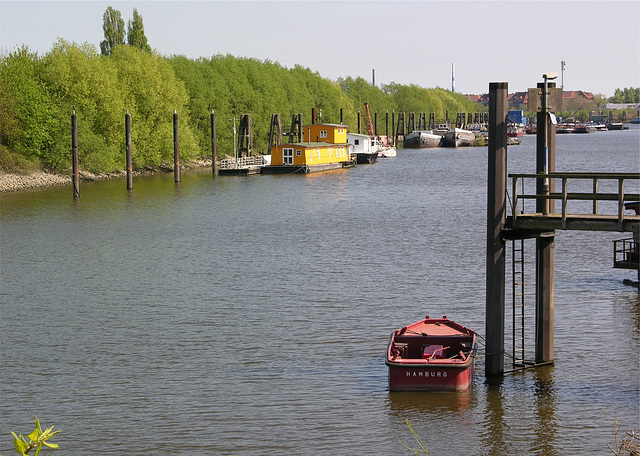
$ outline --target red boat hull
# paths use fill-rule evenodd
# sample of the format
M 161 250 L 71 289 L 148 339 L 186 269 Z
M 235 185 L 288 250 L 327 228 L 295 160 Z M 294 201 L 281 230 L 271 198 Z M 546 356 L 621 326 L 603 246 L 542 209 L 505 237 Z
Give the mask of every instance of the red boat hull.
M 474 370 L 473 360 L 468 367 L 457 368 L 453 368 L 446 366 L 415 367 L 389 366 L 389 389 L 393 391 L 464 391 L 468 389 L 472 382 Z
M 394 391 L 464 391 L 468 389 L 472 381 L 475 367 L 476 335 L 472 330 L 449 320 L 445 316 L 441 319 L 432 319 L 428 318 L 402 328 L 392 333 L 387 351 L 386 362 L 389 369 L 389 390 Z

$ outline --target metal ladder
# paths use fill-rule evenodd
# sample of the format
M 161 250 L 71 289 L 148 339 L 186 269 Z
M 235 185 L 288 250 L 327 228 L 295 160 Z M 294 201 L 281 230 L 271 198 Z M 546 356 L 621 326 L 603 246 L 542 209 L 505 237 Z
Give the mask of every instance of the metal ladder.
M 513 332 L 513 367 L 525 368 L 525 291 L 524 256 L 524 239 L 514 240 L 512 242 L 512 287 L 513 307 L 512 312 L 513 320 L 512 324 Z

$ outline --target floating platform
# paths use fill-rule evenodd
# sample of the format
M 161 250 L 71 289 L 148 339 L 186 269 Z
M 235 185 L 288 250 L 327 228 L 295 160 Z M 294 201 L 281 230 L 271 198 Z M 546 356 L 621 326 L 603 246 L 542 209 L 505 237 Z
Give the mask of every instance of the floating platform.
M 354 167 L 356 163 L 354 160 L 343 162 L 312 165 L 271 165 L 262 167 L 261 174 L 306 174 L 331 170 Z
M 227 168 L 219 169 L 218 172 L 219 175 L 233 175 L 240 176 L 245 175 L 260 174 L 263 167 L 263 165 L 252 165 L 254 166 L 249 166 L 234 168 Z

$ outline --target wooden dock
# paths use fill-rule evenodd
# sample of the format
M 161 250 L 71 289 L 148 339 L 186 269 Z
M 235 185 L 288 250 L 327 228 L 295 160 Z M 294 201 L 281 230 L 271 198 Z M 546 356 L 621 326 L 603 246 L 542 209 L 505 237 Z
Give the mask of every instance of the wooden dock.
M 611 231 L 633 233 L 633 238 L 618 241 L 614 248 L 614 261 L 620 267 L 637 264 L 640 226 L 638 182 L 640 173 L 557 173 L 555 167 L 555 130 L 551 113 L 554 109 L 548 103 L 551 91 L 556 90 L 555 83 L 549 83 L 545 74 L 545 81 L 529 92 L 540 96 L 538 119 L 535 174 L 507 174 L 507 102 L 508 84 L 504 82 L 489 83 L 488 197 L 487 205 L 486 317 L 485 376 L 504 375 L 505 339 L 505 287 L 506 243 L 511 240 L 512 262 L 513 369 L 553 363 L 554 357 L 554 289 L 555 230 Z M 535 360 L 526 360 L 525 355 L 524 305 L 525 301 L 524 272 L 525 239 L 535 239 L 535 343 Z M 507 176 L 512 179 L 511 196 L 507 189 Z M 632 192 L 625 190 L 625 183 L 636 190 Z M 519 192 L 520 188 L 531 189 L 532 193 Z
M 539 231 L 562 230 L 607 231 L 638 233 L 640 226 L 640 215 L 625 214 L 625 205 L 629 208 L 629 202 L 640 201 L 640 193 L 625 192 L 625 182 L 640 180 L 640 175 L 633 173 L 550 173 L 546 174 L 508 174 L 512 181 L 512 193 L 511 216 L 507 216 L 505 230 L 524 231 L 528 230 Z M 536 208 L 544 201 L 561 201 L 560 212 L 551 211 L 546 214 L 538 212 L 526 213 L 518 206 L 526 200 L 534 200 Z M 534 184 L 529 184 L 527 188 L 536 188 L 535 182 L 542 180 L 550 183 L 552 189 L 557 182 L 561 183 L 562 192 L 520 194 L 518 190 L 526 180 L 533 180 Z M 592 192 L 568 192 L 569 185 L 584 186 L 584 181 L 591 181 Z M 591 210 L 587 213 L 583 207 L 577 207 L 576 201 L 591 201 Z M 613 182 L 606 187 L 617 187 L 617 192 L 603 192 L 599 190 L 608 180 Z M 609 202 L 608 213 L 603 213 L 603 206 L 598 202 Z M 549 204 L 552 209 L 556 204 Z M 613 204 L 615 211 L 610 210 Z

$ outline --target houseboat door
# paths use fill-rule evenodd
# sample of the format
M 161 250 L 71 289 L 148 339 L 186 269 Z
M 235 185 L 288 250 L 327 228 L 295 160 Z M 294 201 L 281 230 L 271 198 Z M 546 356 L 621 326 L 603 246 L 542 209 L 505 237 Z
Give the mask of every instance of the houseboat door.
M 293 165 L 294 161 L 293 150 L 293 148 L 283 148 L 283 165 Z

